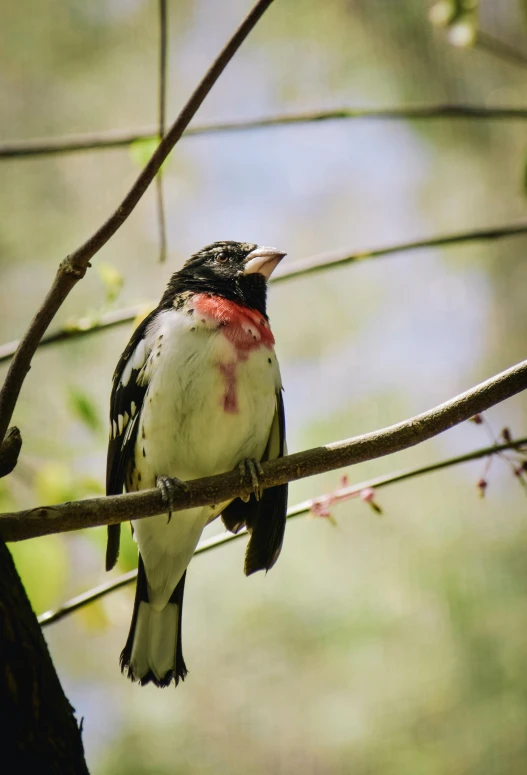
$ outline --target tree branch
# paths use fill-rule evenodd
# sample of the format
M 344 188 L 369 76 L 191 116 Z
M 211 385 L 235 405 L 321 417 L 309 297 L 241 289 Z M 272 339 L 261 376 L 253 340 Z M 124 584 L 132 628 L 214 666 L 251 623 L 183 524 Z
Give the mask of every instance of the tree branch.
M 482 30 L 478 30 L 475 43 L 474 45 L 479 48 L 510 63 L 524 67 L 527 67 L 527 55 L 505 42 Z
M 414 478 L 461 464 L 502 453 L 508 450 L 519 450 L 527 444 L 527 436 L 505 443 L 479 449 L 467 454 L 447 459 L 427 466 L 378 477 L 350 486 L 339 488 L 331 494 L 335 502 L 344 501 L 368 489 L 379 489 L 408 479 Z M 38 622 L 42 627 L 56 622 L 85 606 L 133 582 L 137 577 L 137 570 L 132 570 L 116 579 L 97 586 L 65 602 L 59 607 L 45 612 L 38 616 Z M 235 534 L 226 532 L 201 541 L 194 552 L 194 556 L 204 553 L 214 548 L 238 539 L 247 534 L 246 528 Z M 290 519 L 311 513 L 316 498 L 299 503 L 288 510 L 287 518 Z
M 47 646 L 11 557 L 5 545 L 0 543 L 0 645 L 0 694 L 2 709 L 2 723 L 0 727 L 0 742 L 6 771 L 34 773 L 70 773 L 74 775 L 89 775 L 84 758 L 81 732 L 74 715 L 74 710 L 66 698 L 52 662 Z
M 125 197 L 117 209 L 97 231 L 82 245 L 61 262 L 55 280 L 42 305 L 33 319 L 14 356 L 0 395 L 0 440 L 3 440 L 14 410 L 24 380 L 30 368 L 30 363 L 39 342 L 59 308 L 75 284 L 84 277 L 90 260 L 108 241 L 122 225 L 132 212 L 152 181 L 170 152 L 181 136 L 214 84 L 242 43 L 273 0 L 258 0 L 211 66 Z
M 225 133 L 336 120 L 415 120 L 462 119 L 492 121 L 527 120 L 527 108 L 490 108 L 484 106 L 439 104 L 403 107 L 391 107 L 374 109 L 350 108 L 343 108 L 286 114 L 254 119 L 212 123 L 190 128 L 185 131 L 185 138 L 203 135 Z M 111 130 L 78 134 L 69 136 L 18 141 L 8 141 L 0 144 L 0 160 L 38 156 L 72 153 L 126 147 L 136 142 L 155 139 L 158 135 L 158 127 L 145 127 L 134 130 Z
M 431 410 L 387 428 L 280 458 L 264 464 L 260 484 L 265 488 L 388 455 L 416 445 L 433 437 L 527 388 L 527 361 L 524 361 Z M 0 534 L 4 541 L 17 541 L 44 535 L 103 525 L 113 524 L 155 515 L 165 511 L 161 493 L 157 488 L 122 495 L 94 498 L 0 515 Z M 222 502 L 238 496 L 247 496 L 253 491 L 248 473 L 241 481 L 238 470 L 226 474 L 190 481 L 187 492 L 178 493 L 174 496 L 173 511 Z
M 54 344 L 90 335 L 102 330 L 110 329 L 133 321 L 145 311 L 145 304 L 140 304 L 133 307 L 125 308 L 102 314 L 96 321 L 90 318 L 82 318 L 53 333 L 44 335 L 39 343 L 38 347 Z M 11 360 L 20 343 L 20 339 L 0 345 L 0 363 Z
M 166 90 L 167 68 L 167 0 L 159 0 L 159 23 L 160 31 L 159 64 L 158 105 L 158 141 L 160 142 L 165 133 L 166 113 Z M 160 247 L 159 259 L 161 264 L 165 261 L 167 249 L 166 224 L 162 172 L 160 170 L 156 177 L 156 193 Z
M 4 440 L 0 445 L 0 478 L 4 477 L 13 471 L 17 463 L 22 444 L 22 440 L 20 432 L 18 428 L 13 425 L 8 431 Z
M 527 221 L 498 227 L 472 230 L 467 232 L 438 236 L 415 241 L 405 242 L 361 252 L 351 252 L 344 249 L 321 254 L 296 261 L 282 267 L 270 278 L 270 282 L 282 282 L 302 275 L 335 268 L 348 264 L 389 255 L 432 247 L 442 247 L 474 241 L 485 241 L 494 240 L 527 234 Z M 70 324 L 66 327 L 42 338 L 39 347 L 93 334 L 106 329 L 132 322 L 136 317 L 144 312 L 145 303 L 132 307 L 103 314 L 97 321 L 79 320 L 77 324 Z M 20 342 L 16 340 L 0 346 L 0 363 L 11 360 Z

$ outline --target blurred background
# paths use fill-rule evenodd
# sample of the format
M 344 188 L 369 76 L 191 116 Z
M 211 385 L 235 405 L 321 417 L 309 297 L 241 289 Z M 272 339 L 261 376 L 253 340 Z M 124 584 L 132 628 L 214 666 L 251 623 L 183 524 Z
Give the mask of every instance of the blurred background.
M 378 491 L 381 517 L 357 499 L 333 508 L 330 520 L 305 516 L 289 524 L 280 561 L 268 576 L 243 577 L 244 539 L 194 559 L 187 580 L 183 638 L 189 678 L 176 689 L 138 688 L 121 676 L 117 658 L 128 634 L 133 588 L 120 591 L 44 630 L 56 668 L 83 727 L 88 764 L 97 775 L 294 773 L 372 775 L 525 773 L 527 766 L 527 520 L 525 492 L 507 464 L 495 458 L 488 473 L 483 460 Z M 417 238 L 510 223 L 524 217 L 527 139 L 523 122 L 442 118 L 432 121 L 346 120 L 183 138 L 164 167 L 168 247 L 167 263 L 162 266 L 153 187 L 62 307 L 52 329 L 136 303 L 155 305 L 171 273 L 194 251 L 214 240 L 229 239 L 276 245 L 288 251 L 288 261 L 333 249 L 365 250 Z M 378 428 L 419 413 L 525 358 L 527 236 L 392 255 L 276 285 L 270 292 L 269 307 L 285 389 L 289 451 L 297 451 Z M 453 18 L 454 3 L 419 0 L 276 0 L 208 97 L 195 124 L 311 110 L 453 104 L 519 108 L 527 104 L 527 20 L 524 4 L 510 0 L 469 2 L 450 28 L 436 24 Z M 0 133 L 2 141 L 154 125 L 157 111 L 158 4 L 144 0 L 26 0 L 14 3 L 0 3 Z M 0 161 L 0 342 L 18 338 L 49 287 L 59 261 L 93 232 L 117 205 L 152 150 L 147 142 L 129 148 Z M 111 373 L 133 328 L 129 325 L 38 351 L 14 417 L 25 439 L 19 466 L 0 486 L 2 511 L 103 493 Z M 107 579 L 103 566 L 105 531 L 99 528 L 10 546 L 37 614 Z M 181 0 L 169 2 L 168 121 L 172 119 L 249 5 L 248 0 Z M 413 450 L 346 470 L 351 482 L 460 454 L 489 443 L 488 427 L 467 423 Z M 527 435 L 527 403 L 522 395 L 487 413 L 496 436 L 507 425 L 515 436 Z M 341 471 L 292 484 L 289 504 L 336 489 Z M 474 41 L 476 27 L 524 55 L 506 57 Z M 137 563 L 128 528 L 116 576 Z M 489 483 L 483 499 L 476 484 L 483 475 Z

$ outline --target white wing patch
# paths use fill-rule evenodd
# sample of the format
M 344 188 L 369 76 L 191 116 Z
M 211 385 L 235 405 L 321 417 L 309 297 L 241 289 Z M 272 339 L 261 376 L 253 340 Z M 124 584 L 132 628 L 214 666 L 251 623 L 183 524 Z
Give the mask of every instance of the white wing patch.
M 146 358 L 147 354 L 146 349 L 146 341 L 144 337 L 139 342 L 131 359 L 131 364 L 132 368 L 138 370 L 144 365 Z

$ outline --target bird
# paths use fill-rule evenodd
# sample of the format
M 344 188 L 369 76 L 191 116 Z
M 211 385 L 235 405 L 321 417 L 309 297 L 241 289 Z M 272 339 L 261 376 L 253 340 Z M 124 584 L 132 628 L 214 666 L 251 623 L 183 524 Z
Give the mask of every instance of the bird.
M 121 671 L 133 681 L 163 687 L 183 681 L 188 673 L 182 650 L 182 613 L 186 571 L 205 526 L 220 515 L 226 529 L 234 533 L 246 527 L 249 534 L 244 567 L 245 575 L 272 568 L 280 553 L 284 537 L 287 506 L 287 483 L 265 489 L 260 488 L 261 463 L 286 455 L 283 388 L 266 306 L 267 281 L 286 253 L 278 249 L 244 242 L 218 241 L 196 252 L 172 275 L 158 306 L 137 326 L 116 367 L 112 383 L 106 489 L 108 495 L 159 487 L 166 513 L 130 522 L 138 550 L 138 571 L 135 599 L 129 635 L 120 658 Z M 187 481 L 237 469 L 242 477 L 249 473 L 254 491 L 246 498 L 172 512 L 171 505 L 175 493 L 188 488 Z M 110 571 L 118 560 L 121 525 L 109 525 L 105 568 Z

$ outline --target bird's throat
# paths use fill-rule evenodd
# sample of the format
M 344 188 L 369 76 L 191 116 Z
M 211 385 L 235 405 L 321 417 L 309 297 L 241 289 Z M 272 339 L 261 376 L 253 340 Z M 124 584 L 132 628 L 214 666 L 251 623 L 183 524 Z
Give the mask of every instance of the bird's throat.
M 239 360 L 246 360 L 250 352 L 261 347 L 272 348 L 275 341 L 268 322 L 262 315 L 254 310 L 222 297 L 205 294 L 194 294 L 193 303 L 197 313 L 214 322 L 221 329 L 223 334 L 233 345 L 237 353 Z
M 237 414 L 239 410 L 237 386 L 237 373 L 238 363 L 248 361 L 251 352 L 264 348 L 271 350 L 275 341 L 268 322 L 261 314 L 256 311 L 220 296 L 205 294 L 194 294 L 191 303 L 198 316 L 217 327 L 234 348 L 235 358 L 227 363 L 219 362 L 217 366 L 223 379 L 225 388 L 222 400 L 223 410 L 228 414 Z

